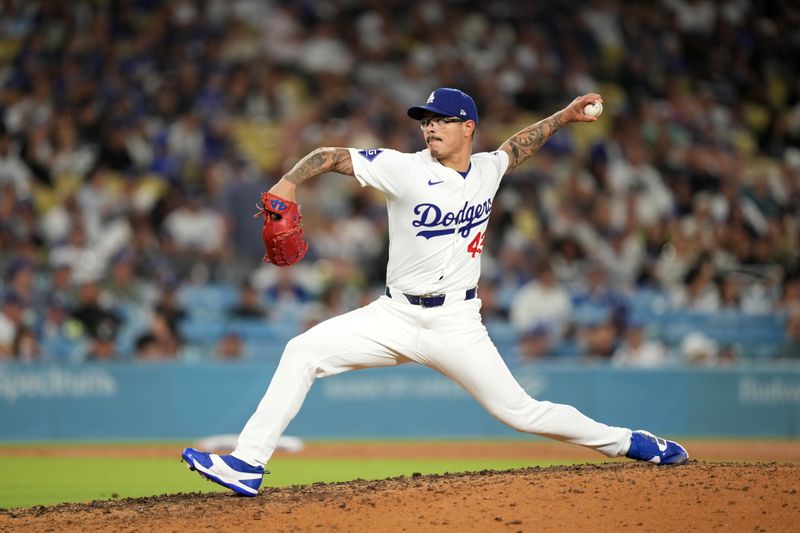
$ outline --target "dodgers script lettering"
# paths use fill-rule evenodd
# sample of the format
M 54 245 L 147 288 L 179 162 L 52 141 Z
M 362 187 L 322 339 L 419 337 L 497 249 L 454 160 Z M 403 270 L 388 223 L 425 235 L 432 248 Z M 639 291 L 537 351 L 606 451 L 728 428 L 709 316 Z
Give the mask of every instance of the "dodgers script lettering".
M 473 205 L 465 202 L 464 206 L 457 212 L 444 212 L 437 204 L 427 203 L 421 203 L 414 207 L 414 213 L 418 217 L 412 221 L 412 227 L 435 228 L 419 231 L 416 235 L 429 239 L 436 236 L 452 234 L 458 231 L 463 238 L 467 238 L 472 228 L 476 227 L 487 221 L 491 211 L 492 201 L 490 197 L 483 202 Z

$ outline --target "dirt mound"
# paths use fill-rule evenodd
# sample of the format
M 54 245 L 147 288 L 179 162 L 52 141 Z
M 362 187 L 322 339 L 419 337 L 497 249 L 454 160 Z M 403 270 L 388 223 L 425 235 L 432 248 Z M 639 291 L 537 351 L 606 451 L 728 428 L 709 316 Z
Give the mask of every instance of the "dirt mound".
M 709 463 L 694 461 L 680 467 L 659 467 L 638 463 L 612 463 L 438 475 L 417 475 L 374 481 L 359 480 L 343 483 L 322 483 L 284 488 L 265 488 L 255 499 L 226 494 L 185 494 L 52 506 L 0 512 L 0 531 L 169 531 L 196 530 L 239 531 L 252 528 L 274 531 L 451 531 L 567 531 L 583 529 L 593 531 L 621 530 L 662 531 L 690 530 L 787 531 L 796 527 L 800 509 L 800 465 L 773 463 Z

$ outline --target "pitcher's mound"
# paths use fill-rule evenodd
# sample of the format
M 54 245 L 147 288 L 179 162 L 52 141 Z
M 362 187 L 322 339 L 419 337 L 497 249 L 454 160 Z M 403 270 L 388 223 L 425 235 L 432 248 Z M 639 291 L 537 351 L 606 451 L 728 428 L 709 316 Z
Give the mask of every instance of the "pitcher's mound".
M 375 481 L 358 480 L 344 483 L 323 483 L 285 488 L 265 488 L 256 498 L 245 498 L 225 493 L 201 493 L 50 506 L 0 512 L 0 531 L 20 530 L 29 531 L 181 531 L 185 530 L 354 531 L 603 531 L 638 530 L 671 532 L 694 530 L 778 531 L 792 529 L 800 515 L 800 465 L 771 463 L 709 463 L 694 461 L 680 467 L 659 467 L 638 463 L 611 463 L 438 475 L 418 475 Z

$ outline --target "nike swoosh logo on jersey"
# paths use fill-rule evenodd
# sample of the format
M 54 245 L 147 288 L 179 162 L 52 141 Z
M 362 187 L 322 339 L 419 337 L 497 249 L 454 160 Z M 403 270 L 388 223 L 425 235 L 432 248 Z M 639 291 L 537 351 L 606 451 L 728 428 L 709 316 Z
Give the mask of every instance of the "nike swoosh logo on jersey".
M 428 185 L 434 185 L 438 184 L 443 183 L 444 180 L 432 181 L 434 180 L 430 179 L 428 181 Z

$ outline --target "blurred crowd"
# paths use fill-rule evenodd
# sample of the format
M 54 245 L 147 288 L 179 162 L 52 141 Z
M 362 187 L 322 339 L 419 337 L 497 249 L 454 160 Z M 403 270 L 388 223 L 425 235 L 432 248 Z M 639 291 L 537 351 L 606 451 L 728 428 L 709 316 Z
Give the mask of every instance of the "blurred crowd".
M 299 1 L 213 0 L 70 1 L 1 0 L 0 13 L 0 359 L 67 360 L 246 358 L 245 337 L 225 329 L 198 353 L 184 324 L 198 321 L 199 304 L 184 295 L 202 287 L 224 287 L 236 294 L 212 320 L 260 322 L 291 335 L 381 294 L 387 254 L 385 202 L 380 195 L 334 173 L 308 181 L 298 193 L 311 252 L 299 266 L 284 270 L 261 263 L 260 221 L 252 218 L 261 194 L 301 157 L 317 146 L 388 147 L 411 152 L 424 148 L 418 128 L 404 113 L 437 86 L 459 87 L 474 96 L 481 116 L 475 151 L 494 150 L 513 133 L 561 108 L 581 93 L 601 92 L 607 109 L 599 122 L 562 129 L 530 160 L 505 178 L 493 207 L 479 293 L 487 326 L 510 342 L 502 354 L 512 362 L 566 358 L 652 368 L 676 361 L 698 364 L 729 364 L 749 356 L 749 346 L 716 339 L 713 327 L 666 339 L 658 317 L 734 316 L 733 326 L 777 322 L 778 331 L 767 334 L 770 358 L 800 358 L 800 69 L 800 7 L 792 1 L 707 0 L 515 2 L 356 0 Z

